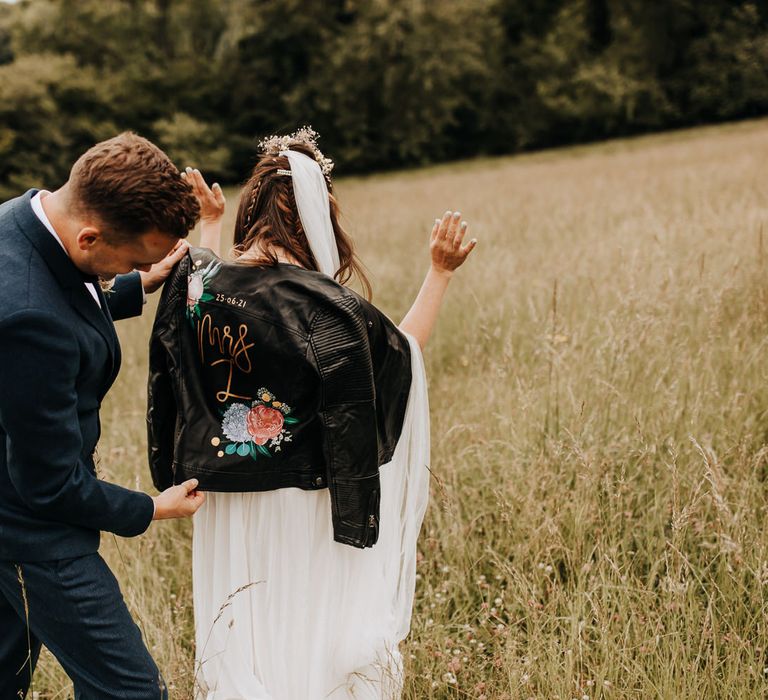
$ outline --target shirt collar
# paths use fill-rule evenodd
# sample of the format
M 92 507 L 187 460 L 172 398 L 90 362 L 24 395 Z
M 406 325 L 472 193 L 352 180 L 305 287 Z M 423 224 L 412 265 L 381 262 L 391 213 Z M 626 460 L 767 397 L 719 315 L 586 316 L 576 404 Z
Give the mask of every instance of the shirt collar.
M 40 190 L 30 199 L 30 204 L 34 213 L 40 221 L 46 228 L 68 256 L 69 255 L 60 237 L 55 230 L 42 205 L 42 196 L 50 193 L 44 190 Z M 98 277 L 87 274 L 79 271 L 85 283 L 95 284 L 98 280 Z
M 66 251 L 66 249 L 60 237 L 55 230 L 43 208 L 42 203 L 42 196 L 50 193 L 44 190 L 40 190 L 31 198 L 30 203 L 34 213 L 41 222 L 52 235 L 62 248 Z

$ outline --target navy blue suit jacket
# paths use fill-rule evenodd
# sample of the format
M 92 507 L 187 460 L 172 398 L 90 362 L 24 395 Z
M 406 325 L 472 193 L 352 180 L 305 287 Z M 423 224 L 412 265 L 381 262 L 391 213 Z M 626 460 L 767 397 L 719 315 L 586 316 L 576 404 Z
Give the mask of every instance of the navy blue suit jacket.
M 137 273 L 118 279 L 108 306 L 100 289 L 101 310 L 84 285 L 84 277 L 34 213 L 29 202 L 36 190 L 0 205 L 0 560 L 33 561 L 64 559 L 96 552 L 102 529 L 123 536 L 139 535 L 150 525 L 154 508 L 150 496 L 97 479 L 92 456 L 100 435 L 99 408 L 120 367 L 120 349 L 109 308 L 118 318 L 141 312 L 140 278 Z

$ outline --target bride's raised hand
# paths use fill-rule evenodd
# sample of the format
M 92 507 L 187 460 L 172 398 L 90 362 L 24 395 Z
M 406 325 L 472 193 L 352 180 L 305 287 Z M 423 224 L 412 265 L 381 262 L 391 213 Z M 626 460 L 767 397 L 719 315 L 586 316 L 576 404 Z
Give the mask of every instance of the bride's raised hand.
M 441 219 L 436 219 L 430 236 L 430 251 L 433 269 L 441 274 L 450 276 L 457 268 L 463 264 L 478 242 L 474 238 L 464 245 L 463 242 L 470 228 L 466 221 L 462 221 L 460 212 L 446 211 Z
M 200 246 L 211 249 L 216 255 L 220 255 L 221 227 L 226 205 L 226 200 L 222 189 L 218 183 L 214 183 L 212 187 L 208 186 L 199 170 L 188 167 L 181 175 L 191 186 L 194 194 L 199 202 L 201 213 L 201 229 Z
M 214 183 L 210 188 L 199 170 L 188 167 L 180 174 L 191 186 L 200 206 L 201 216 L 202 221 L 211 223 L 219 221 L 224 215 L 226 204 L 226 200 L 221 187 L 218 183 Z
M 431 265 L 416 299 L 400 325 L 400 329 L 414 336 L 423 349 L 432 332 L 445 293 L 453 273 L 467 258 L 478 242 L 473 238 L 465 245 L 463 241 L 469 229 L 468 224 L 462 220 L 459 212 L 447 211 L 441 219 L 436 219 L 431 233 L 430 242 Z

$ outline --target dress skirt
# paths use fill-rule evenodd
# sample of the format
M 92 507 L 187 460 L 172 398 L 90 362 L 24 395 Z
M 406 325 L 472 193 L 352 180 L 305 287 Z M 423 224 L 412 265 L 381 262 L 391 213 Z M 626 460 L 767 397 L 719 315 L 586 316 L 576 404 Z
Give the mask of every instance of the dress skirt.
M 360 549 L 334 542 L 328 489 L 307 492 L 297 488 L 251 493 L 207 493 L 207 501 L 194 517 L 193 554 L 193 589 L 196 635 L 195 689 L 197 700 L 392 700 L 400 697 L 403 683 L 403 667 L 398 645 L 409 633 L 415 586 L 417 540 L 427 505 L 429 488 L 429 411 L 424 363 L 418 343 L 411 336 L 412 380 L 402 433 L 391 461 L 380 468 L 381 492 L 380 535 L 374 548 Z

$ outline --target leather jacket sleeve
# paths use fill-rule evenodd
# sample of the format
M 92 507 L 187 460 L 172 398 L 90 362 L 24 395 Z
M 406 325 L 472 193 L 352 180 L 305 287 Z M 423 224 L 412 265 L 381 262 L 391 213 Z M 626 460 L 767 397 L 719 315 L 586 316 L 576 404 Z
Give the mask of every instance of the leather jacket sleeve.
M 359 303 L 353 295 L 339 298 L 333 307 L 320 311 L 313 321 L 309 344 L 321 381 L 320 419 L 322 426 L 322 441 L 330 492 L 334 537 L 336 541 L 362 548 L 372 546 L 378 539 L 380 488 L 378 468 L 378 450 L 374 376 L 365 320 Z
M 179 297 L 183 292 L 182 284 L 186 277 L 189 257 L 185 257 L 172 272 L 164 286 L 151 336 L 149 351 L 148 407 L 147 416 L 149 466 L 153 483 L 160 492 L 174 484 L 174 472 L 173 468 L 175 441 L 175 429 L 178 411 L 171 375 L 178 367 L 176 356 L 178 344 L 175 340 L 176 324 L 172 318 L 177 309 Z

